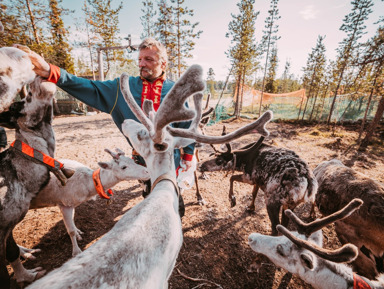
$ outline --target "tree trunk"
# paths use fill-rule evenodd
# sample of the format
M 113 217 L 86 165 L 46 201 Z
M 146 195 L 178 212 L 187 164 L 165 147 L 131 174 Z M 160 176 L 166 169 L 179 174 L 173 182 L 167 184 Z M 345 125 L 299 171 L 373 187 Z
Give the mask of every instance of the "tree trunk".
M 362 151 L 366 150 L 367 146 L 368 146 L 373 135 L 374 131 L 378 125 L 383 115 L 384 111 L 384 97 L 382 97 L 379 102 L 377 110 L 374 118 L 372 122 L 368 128 L 367 129 L 367 133 L 365 137 L 362 141 L 360 145 L 358 150 L 361 151 Z
M 357 142 L 360 143 L 361 137 L 363 133 L 364 128 L 368 113 L 372 98 L 374 90 L 376 85 L 377 75 L 376 76 L 373 82 L 373 83 L 368 100 L 367 106 L 365 112 L 361 127 L 359 133 L 358 139 Z
M 30 5 L 30 1 L 28 0 L 26 0 L 27 7 L 29 15 L 31 22 L 32 29 L 36 44 L 40 45 L 40 42 L 39 37 L 37 33 L 37 29 L 35 21 L 35 18 L 31 9 Z

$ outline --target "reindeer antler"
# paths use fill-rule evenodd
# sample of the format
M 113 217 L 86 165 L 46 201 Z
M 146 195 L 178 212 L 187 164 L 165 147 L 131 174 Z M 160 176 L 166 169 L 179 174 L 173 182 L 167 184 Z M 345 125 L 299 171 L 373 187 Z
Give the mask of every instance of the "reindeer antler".
M 120 155 L 119 153 L 115 153 L 106 148 L 103 150 L 108 153 L 112 156 L 112 158 L 117 160 L 118 158 L 119 160 Z
M 327 225 L 339 220 L 341 220 L 349 216 L 363 204 L 363 200 L 355 198 L 343 208 L 340 210 L 330 215 L 320 219 L 318 219 L 310 223 L 305 223 L 300 219 L 290 210 L 285 210 L 285 213 L 296 226 L 299 233 L 304 234 L 307 238 L 314 232 L 321 229 Z
M 198 65 L 192 65 L 180 78 L 166 96 L 154 117 L 152 124 L 151 116 L 147 117 L 137 104 L 130 93 L 128 79 L 128 75 L 124 73 L 121 77 L 121 90 L 126 101 L 132 111 L 141 122 L 147 129 L 152 140 L 157 144 L 162 144 L 164 139 L 164 127 L 173 122 L 178 122 L 191 119 L 195 116 L 195 112 L 192 110 L 187 108 L 184 104 L 188 97 L 193 94 L 204 89 L 205 85 L 202 76 L 202 67 Z M 146 111 L 150 114 L 153 112 L 150 104 L 146 104 L 144 103 Z
M 168 127 L 167 129 L 172 136 L 177 136 L 187 138 L 194 139 L 198 142 L 212 144 L 218 144 L 231 141 L 244 135 L 254 133 L 258 133 L 264 136 L 268 136 L 269 132 L 266 130 L 265 125 L 272 119 L 273 115 L 272 111 L 266 111 L 262 116 L 252 123 L 240 128 L 233 132 L 229 134 L 222 136 L 207 136 L 193 132 L 194 131 Z
M 289 239 L 295 244 L 312 252 L 324 259 L 339 263 L 346 262 L 350 262 L 354 260 L 358 255 L 358 251 L 357 247 L 351 244 L 347 244 L 338 249 L 334 250 L 328 250 L 320 247 L 308 241 L 299 238 L 294 235 L 287 229 L 281 225 L 277 225 L 277 230 L 284 235 Z

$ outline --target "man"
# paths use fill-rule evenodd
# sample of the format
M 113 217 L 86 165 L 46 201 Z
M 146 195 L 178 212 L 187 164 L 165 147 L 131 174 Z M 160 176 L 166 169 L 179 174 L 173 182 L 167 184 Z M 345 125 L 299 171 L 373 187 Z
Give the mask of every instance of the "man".
M 125 119 L 137 119 L 128 106 L 120 90 L 120 78 L 107 81 L 94 81 L 75 76 L 56 66 L 48 63 L 40 56 L 34 52 L 29 51 L 28 54 L 35 68 L 34 69 L 37 74 L 52 82 L 65 91 L 86 104 L 103 112 L 111 114 L 113 120 L 120 131 L 122 131 L 121 126 Z M 138 105 L 142 106 L 145 99 L 152 100 L 154 108 L 156 112 L 162 100 L 172 87 L 175 82 L 166 79 L 166 70 L 168 58 L 165 47 L 158 41 L 152 38 L 147 38 L 139 45 L 139 57 L 138 57 L 140 73 L 139 77 L 130 77 L 129 82 L 130 90 Z M 194 143 L 182 149 L 184 153 L 182 159 L 178 149 L 174 151 L 175 163 L 175 167 L 179 168 L 180 162 L 188 168 L 190 167 L 194 151 Z M 183 128 L 189 128 L 190 122 L 173 123 L 173 126 Z M 147 181 L 143 194 L 144 197 L 150 193 L 150 181 Z M 138 163 L 145 164 L 144 160 L 133 151 L 134 158 Z M 180 214 L 184 215 L 183 206 L 180 209 Z M 17 47 L 25 51 L 21 45 L 14 45 Z

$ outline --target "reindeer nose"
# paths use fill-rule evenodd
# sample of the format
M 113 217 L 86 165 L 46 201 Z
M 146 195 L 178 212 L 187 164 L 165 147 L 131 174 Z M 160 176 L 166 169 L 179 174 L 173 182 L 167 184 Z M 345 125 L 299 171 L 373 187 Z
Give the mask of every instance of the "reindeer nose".
M 259 234 L 255 233 L 253 233 L 249 235 L 248 239 L 248 243 L 249 245 L 254 244 L 254 246 L 257 242 L 257 235 Z

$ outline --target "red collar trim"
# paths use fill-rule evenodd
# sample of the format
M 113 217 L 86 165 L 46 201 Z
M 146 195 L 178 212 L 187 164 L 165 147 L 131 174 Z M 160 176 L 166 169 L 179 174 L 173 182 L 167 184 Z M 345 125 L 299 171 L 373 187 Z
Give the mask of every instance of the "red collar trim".
M 353 274 L 353 288 L 356 289 L 371 289 L 371 286 L 360 276 L 354 273 Z
M 93 172 L 92 176 L 95 188 L 98 194 L 101 198 L 108 199 L 113 196 L 113 191 L 110 189 L 107 190 L 107 192 L 105 192 L 100 179 L 100 168 Z
M 160 105 L 161 97 L 161 93 L 163 85 L 164 79 L 159 78 L 154 81 L 154 82 L 150 83 L 149 81 L 145 80 L 142 81 L 143 86 L 142 91 L 142 95 L 141 102 L 142 106 L 144 102 L 147 99 L 152 101 L 153 103 L 154 110 L 157 111 Z
M 60 162 L 51 157 L 50 156 L 43 153 L 42 152 L 31 147 L 27 144 L 21 141 L 17 140 L 15 140 L 10 146 L 16 149 L 24 154 L 41 162 L 42 162 L 50 167 L 57 169 L 61 169 L 64 165 Z

